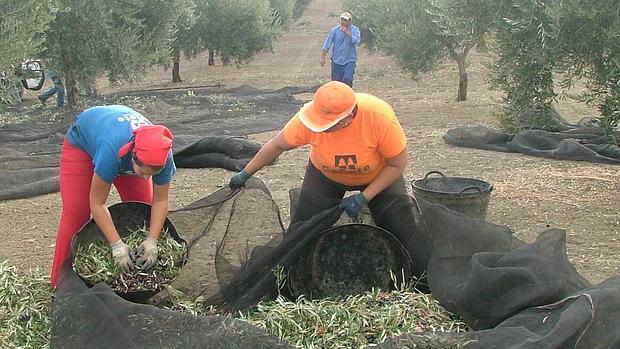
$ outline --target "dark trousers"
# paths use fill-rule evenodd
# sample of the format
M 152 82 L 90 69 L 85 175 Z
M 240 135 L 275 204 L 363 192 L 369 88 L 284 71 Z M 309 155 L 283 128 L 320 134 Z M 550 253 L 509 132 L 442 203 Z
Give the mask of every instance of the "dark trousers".
M 405 180 L 401 175 L 397 180 L 373 198 L 368 205 L 376 225 L 392 233 L 405 247 L 409 252 L 413 261 L 411 274 L 420 279 L 424 274 L 428 264 L 431 243 L 426 231 L 416 225 L 416 213 L 415 203 L 407 193 Z M 366 186 L 349 187 L 333 181 L 324 176 L 316 167 L 309 162 L 307 166 L 300 194 L 291 219 L 291 225 L 297 222 L 304 221 L 325 210 L 330 209 L 337 205 L 343 197 L 346 191 L 363 190 Z
M 352 87 L 355 73 L 356 66 L 356 62 L 350 62 L 343 65 L 335 64 L 332 60 L 331 65 L 331 81 L 339 81 L 344 83 Z
M 331 180 L 324 175 L 309 161 L 306 170 L 298 203 L 293 213 L 291 220 L 291 224 L 311 218 L 318 213 L 331 208 L 338 204 L 347 191 L 363 190 L 367 186 L 347 186 Z M 372 199 L 368 205 L 374 220 L 383 213 L 379 211 L 384 207 L 386 200 L 390 200 L 398 195 L 407 194 L 404 178 L 402 176 Z
M 63 85 L 61 84 L 53 84 L 55 85 L 51 87 L 46 90 L 38 97 L 41 101 L 41 102 L 45 103 L 46 100 L 56 94 L 56 106 L 58 107 L 62 107 L 64 106 L 65 98 L 65 89 Z

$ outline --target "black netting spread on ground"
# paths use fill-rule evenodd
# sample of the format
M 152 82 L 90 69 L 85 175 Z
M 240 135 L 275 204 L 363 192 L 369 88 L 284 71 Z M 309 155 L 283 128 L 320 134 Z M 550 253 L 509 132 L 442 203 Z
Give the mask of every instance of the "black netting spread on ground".
M 362 223 L 342 223 L 342 211 L 336 205 L 307 220 L 298 222 L 284 230 L 279 215 L 279 210 L 263 183 L 253 178 L 244 189 L 237 191 L 223 188 L 201 200 L 171 213 L 169 217 L 179 233 L 189 243 L 189 259 L 172 285 L 191 299 L 201 296 L 210 304 L 222 306 L 232 311 L 253 308 L 259 301 L 273 300 L 278 293 L 305 293 L 311 297 L 351 293 L 375 286 L 385 286 L 385 274 L 410 269 L 404 280 L 412 280 L 425 270 L 423 277 L 434 297 L 447 309 L 461 316 L 475 331 L 463 334 L 443 333 L 410 333 L 385 341 L 379 348 L 426 347 L 509 348 L 617 348 L 620 341 L 620 276 L 592 286 L 577 273 L 566 257 L 564 230 L 547 229 L 533 242 L 528 244 L 515 238 L 512 230 L 448 210 L 445 206 L 433 204 L 404 195 L 388 198 L 381 202 L 374 222 L 381 228 Z M 72 272 L 62 277 L 54 303 L 52 347 L 138 347 L 171 348 L 288 347 L 258 328 L 234 319 L 215 316 L 195 316 L 163 310 L 153 305 L 133 304 L 118 297 L 104 284 L 88 289 Z M 167 291 L 161 291 L 149 301 L 160 306 L 171 299 Z M 274 270 L 279 269 L 287 276 L 285 285 L 278 285 Z M 361 252 L 364 244 L 375 244 Z M 355 232 L 362 233 L 356 241 Z M 381 234 L 385 229 L 390 237 Z M 407 253 L 399 253 L 401 246 Z
M 290 345 L 282 342 L 253 325 L 233 318 L 220 316 L 195 316 L 158 308 L 150 305 L 132 303 L 121 298 L 103 283 L 88 289 L 74 273 L 65 273 L 59 285 L 52 311 L 52 325 L 51 348 L 220 348 L 224 349 L 233 348 L 294 348 Z
M 212 88 L 180 89 L 163 91 L 144 91 L 103 97 L 86 101 L 89 106 L 116 104 L 131 105 L 153 122 L 167 125 L 175 135 L 174 147 L 175 161 L 178 167 L 197 168 L 216 167 L 237 171 L 243 168 L 261 146 L 247 140 L 243 136 L 281 128 L 303 103 L 293 97 L 297 94 L 312 92 L 317 88 L 313 86 L 287 87 L 277 90 L 260 90 L 246 86 L 234 89 Z M 16 116 L 30 117 L 31 113 L 41 113 L 40 120 L 0 126 L 0 200 L 24 198 L 58 191 L 58 176 L 59 156 L 64 134 L 79 112 L 66 109 L 53 115 L 44 109 L 33 110 L 24 107 L 22 111 L 14 110 Z
M 447 309 L 460 315 L 474 328 L 479 329 L 491 328 L 507 318 L 528 307 L 554 302 L 577 290 L 587 287 L 589 283 L 578 274 L 566 257 L 564 231 L 555 229 L 546 230 L 532 244 L 525 244 L 512 236 L 511 232 L 505 228 L 457 214 L 438 205 L 431 205 L 419 200 L 420 205 L 428 205 L 423 210 L 427 216 L 424 222 L 428 231 L 432 231 L 433 246 L 428 268 L 428 277 L 429 285 L 434 295 Z
M 608 143 L 608 139 L 603 129 L 583 124 L 570 124 L 555 113 L 554 118 L 558 131 L 554 132 L 534 129 L 526 130 L 517 135 L 500 132 L 485 126 L 468 126 L 458 127 L 450 130 L 443 136 L 444 142 L 457 146 L 507 152 L 517 152 L 535 156 L 558 159 L 576 160 L 615 164 L 620 164 L 620 147 Z

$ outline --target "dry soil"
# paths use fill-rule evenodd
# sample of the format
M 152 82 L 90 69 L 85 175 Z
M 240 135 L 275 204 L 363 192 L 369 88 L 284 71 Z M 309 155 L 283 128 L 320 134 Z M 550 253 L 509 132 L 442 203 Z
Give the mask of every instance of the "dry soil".
M 408 182 L 422 177 L 429 171 L 438 169 L 447 175 L 477 178 L 491 182 L 494 186 L 487 221 L 507 225 L 517 232 L 518 237 L 528 242 L 532 241 L 548 226 L 566 229 L 568 256 L 579 272 L 594 284 L 620 273 L 620 177 L 618 166 L 584 162 L 554 160 L 517 154 L 453 147 L 443 142 L 442 137 L 449 129 L 460 126 L 480 124 L 498 128 L 494 113 L 500 109 L 501 94 L 490 90 L 485 78 L 487 70 L 483 64 L 491 59 L 488 55 L 473 53 L 468 67 L 469 79 L 468 101 L 456 102 L 457 68 L 451 61 L 441 62 L 438 70 L 415 79 L 400 69 L 391 58 L 370 52 L 362 46 L 354 88 L 358 91 L 375 94 L 393 105 L 407 134 L 409 161 L 405 176 Z M 296 21 L 290 31 L 278 39 L 272 52 L 262 54 L 249 64 L 240 67 L 224 66 L 216 59 L 216 66 L 208 66 L 206 55 L 181 63 L 181 74 L 185 81 L 181 86 L 220 84 L 230 87 L 249 85 L 260 88 L 278 88 L 288 85 L 320 84 L 329 81 L 329 68 L 319 66 L 320 49 L 327 32 L 336 23 L 341 9 L 335 0 L 314 0 L 300 19 Z M 2 244 L 0 259 L 22 268 L 49 268 L 61 206 L 60 194 L 56 193 L 27 199 L 0 202 L 0 237 Z M 300 185 L 309 149 L 301 148 L 284 154 L 276 165 L 267 167 L 257 175 L 267 184 L 280 208 L 285 224 L 288 219 L 288 189 Z M 232 173 L 222 169 L 180 169 L 174 180 L 170 201 L 172 209 L 184 206 L 211 193 L 226 184 Z M 142 83 L 132 86 L 110 87 L 102 81 L 99 87 L 101 93 L 171 87 L 171 72 L 155 67 Z M 593 110 L 568 98 L 557 105 L 560 114 L 572 122 L 596 114 Z M 252 135 L 249 139 L 263 143 L 274 135 L 276 131 Z M 36 103 L 35 95 L 27 95 L 27 103 Z M 110 204 L 118 201 L 117 195 L 110 198 Z M 310 99 L 312 95 L 300 95 L 301 99 Z

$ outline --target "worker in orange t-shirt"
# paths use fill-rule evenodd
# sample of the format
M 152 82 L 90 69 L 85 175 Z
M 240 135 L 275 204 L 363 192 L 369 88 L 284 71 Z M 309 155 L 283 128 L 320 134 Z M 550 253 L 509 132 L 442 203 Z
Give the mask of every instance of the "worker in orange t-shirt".
M 265 144 L 244 169 L 231 178 L 229 185 L 232 189 L 243 187 L 248 179 L 263 167 L 274 162 L 278 156 L 284 152 L 307 144 L 311 145 L 310 157 L 304 178 L 298 207 L 303 206 L 303 210 L 299 209 L 294 212 L 290 224 L 305 220 L 330 207 L 319 197 L 341 200 L 340 205 L 351 217 L 356 218 L 363 207 L 368 205 L 375 217 L 372 200 L 379 195 L 407 194 L 406 187 L 402 174 L 407 162 L 406 138 L 391 106 L 383 100 L 369 94 L 355 92 L 346 84 L 334 80 L 317 89 L 313 101 L 306 103 L 275 137 Z M 358 190 L 358 194 L 342 198 L 346 192 Z M 314 198 L 315 202 L 307 203 Z

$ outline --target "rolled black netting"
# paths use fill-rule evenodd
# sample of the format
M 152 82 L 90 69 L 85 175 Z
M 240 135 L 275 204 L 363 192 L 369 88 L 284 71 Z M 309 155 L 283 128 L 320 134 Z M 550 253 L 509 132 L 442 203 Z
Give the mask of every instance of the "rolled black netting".
M 258 151 L 262 145 L 247 140 L 245 137 L 225 136 L 212 136 L 203 138 L 195 142 L 184 148 L 179 145 L 175 150 L 174 158 L 176 166 L 180 168 L 209 168 L 209 167 L 222 168 L 237 171 L 242 170 L 245 166 Z M 177 139 L 177 144 L 180 143 Z
M 552 120 L 555 124 L 554 130 L 530 129 L 525 129 L 517 134 L 510 134 L 495 130 L 485 126 L 462 126 L 450 130 L 442 137 L 446 143 L 458 146 L 506 152 L 518 152 L 534 156 L 550 158 L 596 162 L 612 164 L 620 164 L 620 147 L 609 143 L 608 135 L 602 128 L 589 125 L 586 121 L 575 124 L 568 123 L 556 111 L 552 109 Z
M 374 222 L 345 222 L 336 201 L 327 209 L 307 220 L 294 223 L 285 230 L 280 220 L 279 210 L 262 182 L 252 178 L 245 189 L 233 191 L 226 187 L 169 215 L 177 230 L 189 244 L 189 259 L 171 286 L 190 299 L 202 297 L 207 305 L 216 305 L 234 314 L 236 310 L 252 309 L 260 301 L 273 300 L 279 292 L 292 297 L 302 294 L 311 298 L 357 293 L 375 286 L 389 288 L 386 277 L 396 275 L 396 282 L 426 282 L 427 290 L 448 310 L 463 318 L 475 331 L 463 334 L 433 332 L 407 333 L 380 344 L 379 348 L 425 347 L 510 348 L 616 348 L 620 342 L 620 280 L 617 276 L 593 287 L 581 277 L 566 257 L 564 231 L 551 228 L 541 233 L 537 240 L 528 244 L 516 238 L 510 229 L 452 211 L 443 206 L 401 195 L 373 202 Z M 54 303 L 52 347 L 143 347 L 170 348 L 289 347 L 258 328 L 230 317 L 182 314 L 157 307 L 170 302 L 172 295 L 165 289 L 150 299 L 150 305 L 127 302 L 101 283 L 90 288 L 69 271 L 61 280 Z M 286 278 L 284 286 L 276 275 L 278 268 Z
M 211 136 L 213 137 L 204 138 L 177 152 L 177 155 L 182 155 L 189 156 L 206 153 L 223 153 L 235 158 L 250 158 L 261 148 L 260 144 L 249 142 L 244 137 L 234 136 Z

